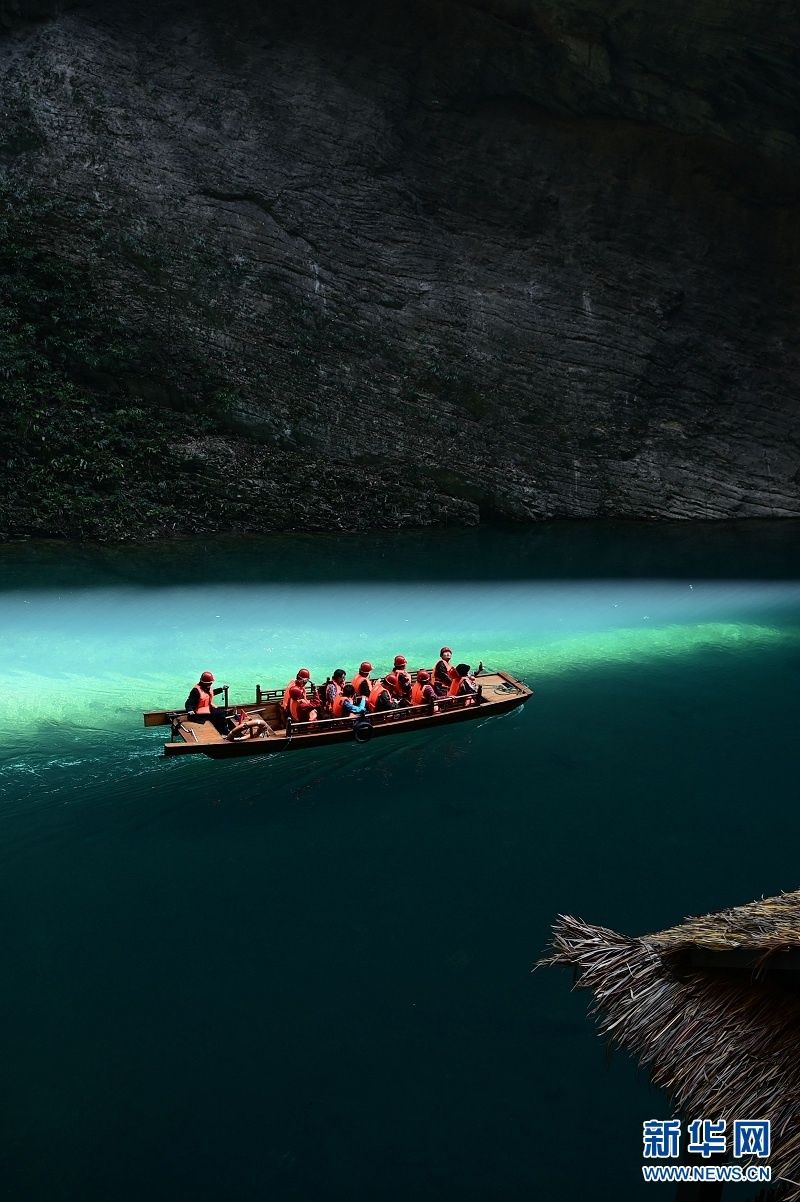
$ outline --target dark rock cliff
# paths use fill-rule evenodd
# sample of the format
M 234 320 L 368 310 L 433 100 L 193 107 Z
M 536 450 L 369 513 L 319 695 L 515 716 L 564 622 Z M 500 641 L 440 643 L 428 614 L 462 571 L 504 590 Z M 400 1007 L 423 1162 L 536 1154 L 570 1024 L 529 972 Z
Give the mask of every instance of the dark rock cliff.
M 126 537 L 195 529 L 343 528 L 602 515 L 705 518 L 800 516 L 798 353 L 800 214 L 800 19 L 785 0 L 678 0 L 671 5 L 568 0 L 457 0 L 380 5 L 343 0 L 302 6 L 254 0 L 95 3 L 0 0 L 2 275 L 0 370 L 10 388 L 2 421 L 10 492 L 0 507 L 0 529 L 7 535 L 73 533 Z

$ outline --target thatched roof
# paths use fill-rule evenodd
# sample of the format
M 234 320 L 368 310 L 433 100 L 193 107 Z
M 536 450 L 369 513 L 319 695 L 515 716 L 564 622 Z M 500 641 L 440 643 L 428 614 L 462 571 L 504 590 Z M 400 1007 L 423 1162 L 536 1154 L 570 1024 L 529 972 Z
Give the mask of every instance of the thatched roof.
M 763 899 L 706 916 L 687 918 L 678 926 L 650 935 L 643 936 L 642 940 L 659 948 L 691 946 L 713 950 L 739 948 L 768 952 L 800 946 L 800 890 L 771 898 Z
M 591 989 L 596 997 L 591 1010 L 609 1041 L 632 1052 L 650 1071 L 653 1082 L 666 1090 L 679 1113 L 689 1119 L 703 1117 L 727 1120 L 754 1118 L 771 1120 L 772 1149 L 769 1162 L 774 1180 L 783 1179 L 785 1199 L 800 1200 L 800 971 L 770 971 L 800 965 L 800 890 L 685 922 L 676 928 L 632 939 L 568 916 L 558 917 L 549 953 L 541 963 L 568 965 L 576 969 L 576 986 Z

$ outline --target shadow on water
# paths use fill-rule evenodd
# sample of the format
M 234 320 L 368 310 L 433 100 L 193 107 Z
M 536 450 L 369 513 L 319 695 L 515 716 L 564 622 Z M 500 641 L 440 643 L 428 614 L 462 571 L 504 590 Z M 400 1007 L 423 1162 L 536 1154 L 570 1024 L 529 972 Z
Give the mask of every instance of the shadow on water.
M 209 580 L 209 561 L 213 561 L 215 578 L 243 584 L 267 581 L 309 584 L 333 581 L 422 582 L 441 579 L 477 581 L 611 578 L 625 580 L 669 577 L 673 579 L 800 579 L 800 522 L 753 521 L 722 523 L 625 523 L 599 522 L 554 522 L 525 526 L 360 535 L 276 535 L 243 539 L 185 540 L 129 546 L 28 543 L 0 546 L 0 580 L 3 589 L 106 587 L 125 583 L 153 589 Z

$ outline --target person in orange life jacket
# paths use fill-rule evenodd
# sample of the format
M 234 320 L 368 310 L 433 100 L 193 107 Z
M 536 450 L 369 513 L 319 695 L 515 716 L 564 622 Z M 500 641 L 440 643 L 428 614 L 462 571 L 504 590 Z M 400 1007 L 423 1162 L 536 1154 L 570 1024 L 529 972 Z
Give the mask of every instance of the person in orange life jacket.
M 393 693 L 397 700 L 404 701 L 406 704 L 410 702 L 411 689 L 412 683 L 411 678 L 407 671 L 407 660 L 405 656 L 400 655 L 396 655 L 394 659 L 394 666 L 393 671 L 387 679 L 387 681 L 393 678 L 396 679 L 396 687 L 393 681 L 391 686 Z
M 213 697 L 224 692 L 225 686 L 214 689 L 213 684 L 216 677 L 209 671 L 203 671 L 200 676 L 198 683 L 192 688 L 186 700 L 185 707 L 189 721 L 205 722 L 210 721 L 221 735 L 227 735 L 228 726 L 224 709 L 214 706 Z
M 398 673 L 392 672 L 383 677 L 383 683 L 388 691 L 394 703 L 399 704 L 403 697 L 402 691 L 398 677 Z
M 305 693 L 306 685 L 310 684 L 310 671 L 306 668 L 302 668 L 298 670 L 295 679 L 289 681 L 286 686 L 284 692 L 282 702 L 284 709 L 288 711 L 290 705 L 289 694 L 291 689 L 295 687 L 301 687 Z
M 357 702 L 354 688 L 352 684 L 345 684 L 341 692 L 335 699 L 331 707 L 331 716 L 335 718 L 350 717 L 364 713 L 367 705 L 367 698 L 362 695 Z
M 306 697 L 304 688 L 299 685 L 294 685 L 289 688 L 289 714 L 294 722 L 311 722 L 317 719 L 317 711 L 312 702 Z
M 394 709 L 396 704 L 393 700 L 388 685 L 388 678 L 385 680 L 379 680 L 373 686 L 367 701 L 367 710 L 372 713 L 377 713 Z
M 373 670 L 373 666 L 370 661 L 365 660 L 361 664 L 358 672 L 351 681 L 356 696 L 363 696 L 368 697 L 375 683 L 369 677 L 369 673 Z
M 327 711 L 332 712 L 334 704 L 338 697 L 342 695 L 343 689 L 345 685 L 346 673 L 344 669 L 338 669 L 334 671 L 332 678 L 325 688 L 322 698 L 323 706 Z
M 455 668 L 451 665 L 452 649 L 444 645 L 440 650 L 440 657 L 433 669 L 433 687 L 438 696 L 447 695 L 455 675 Z
M 458 664 L 455 670 L 456 675 L 451 684 L 449 691 L 449 696 L 453 697 L 462 696 L 469 696 L 477 693 L 477 685 L 470 673 L 470 666 L 465 664 Z
M 416 681 L 412 688 L 410 699 L 412 706 L 422 705 L 436 700 L 436 694 L 434 689 L 430 682 L 430 673 L 425 669 L 418 669 Z

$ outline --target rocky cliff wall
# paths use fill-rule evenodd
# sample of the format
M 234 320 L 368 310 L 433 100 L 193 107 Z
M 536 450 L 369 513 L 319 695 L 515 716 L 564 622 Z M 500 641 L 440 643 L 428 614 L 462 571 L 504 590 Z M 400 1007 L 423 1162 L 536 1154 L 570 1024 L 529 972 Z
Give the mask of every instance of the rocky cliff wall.
M 0 8 L 0 74 L 4 112 L 0 148 L 7 241 L 6 376 L 15 389 L 5 427 L 10 494 L 0 512 L 5 533 L 77 533 L 136 537 L 173 530 L 362 527 L 600 515 L 713 518 L 798 515 L 798 265 L 800 177 L 798 19 L 784 0 L 656 4 L 483 0 L 375 6 L 343 0 L 303 7 L 253 0 L 59 5 L 18 1 Z M 14 504 L 21 491 L 43 493 L 31 515 Z M 79 347 L 65 334 L 75 313 Z

